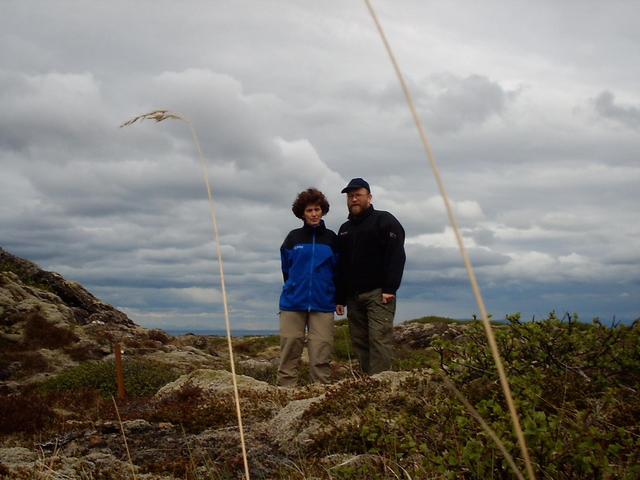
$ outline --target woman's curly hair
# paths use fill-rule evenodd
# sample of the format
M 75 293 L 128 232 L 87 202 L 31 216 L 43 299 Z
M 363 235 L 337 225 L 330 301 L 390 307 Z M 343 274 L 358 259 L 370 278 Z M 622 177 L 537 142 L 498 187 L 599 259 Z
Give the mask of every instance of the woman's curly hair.
M 316 188 L 309 188 L 308 189 L 299 193 L 292 205 L 292 211 L 297 218 L 304 219 L 304 211 L 307 206 L 312 205 L 319 205 L 324 216 L 328 213 L 330 206 L 324 194 Z

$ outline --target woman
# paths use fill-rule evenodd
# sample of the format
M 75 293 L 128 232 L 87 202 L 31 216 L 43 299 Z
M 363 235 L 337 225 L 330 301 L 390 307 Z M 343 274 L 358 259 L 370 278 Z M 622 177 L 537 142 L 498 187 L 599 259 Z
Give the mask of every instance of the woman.
M 292 210 L 295 216 L 303 220 L 304 224 L 301 228 L 292 230 L 285 239 L 280 249 L 284 284 L 280 299 L 280 336 L 281 354 L 278 375 L 278 384 L 287 387 L 296 386 L 298 371 L 305 338 L 305 331 L 308 331 L 308 344 L 310 376 L 313 382 L 330 383 L 330 362 L 333 349 L 335 298 L 335 284 L 334 279 L 337 262 L 337 235 L 325 227 L 322 217 L 329 211 L 329 204 L 323 193 L 313 187 L 298 194 L 292 206 Z

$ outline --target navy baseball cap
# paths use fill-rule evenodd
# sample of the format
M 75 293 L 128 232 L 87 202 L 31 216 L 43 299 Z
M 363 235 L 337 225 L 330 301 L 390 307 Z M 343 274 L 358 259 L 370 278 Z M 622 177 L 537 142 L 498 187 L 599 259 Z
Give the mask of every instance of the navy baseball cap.
M 346 187 L 342 189 L 341 193 L 346 193 L 350 191 L 355 190 L 362 188 L 365 188 L 370 194 L 370 187 L 368 182 L 363 179 L 358 177 L 359 178 L 353 178 Z

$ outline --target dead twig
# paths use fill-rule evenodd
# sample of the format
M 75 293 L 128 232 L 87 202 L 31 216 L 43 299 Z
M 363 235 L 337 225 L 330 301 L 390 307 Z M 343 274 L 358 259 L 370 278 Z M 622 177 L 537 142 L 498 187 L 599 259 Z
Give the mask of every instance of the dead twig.
M 118 420 L 122 435 L 124 443 L 125 449 L 126 450 L 130 468 L 134 480 L 136 480 L 136 476 L 134 464 L 133 464 L 125 433 L 123 424 L 115 398 L 114 399 L 113 394 L 111 397 L 114 405 Z

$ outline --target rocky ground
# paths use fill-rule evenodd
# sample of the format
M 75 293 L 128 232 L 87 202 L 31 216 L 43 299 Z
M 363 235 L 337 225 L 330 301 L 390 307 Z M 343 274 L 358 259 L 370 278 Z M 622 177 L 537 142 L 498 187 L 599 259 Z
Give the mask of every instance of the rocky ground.
M 162 331 L 140 328 L 123 313 L 99 300 L 78 284 L 0 249 L 0 391 L 6 411 L 23 411 L 10 422 L 5 417 L 0 445 L 0 478 L 134 478 L 224 478 L 241 474 L 242 461 L 226 339 L 191 335 L 172 337 Z M 348 350 L 334 365 L 334 386 L 305 385 L 304 375 L 299 389 L 282 389 L 274 386 L 279 349 L 277 337 L 234 338 L 234 347 L 247 448 L 251 467 L 258 479 L 297 470 L 296 457 L 304 457 L 312 444 L 317 433 L 325 428 L 322 422 L 305 420 L 305 416 L 337 389 L 356 388 L 364 380 L 357 372 L 357 364 L 348 361 Z M 167 372 L 174 381 L 164 384 L 154 395 L 133 396 L 116 402 L 96 392 L 58 389 L 55 382 L 59 375 L 91 362 L 113 362 L 115 343 L 122 344 L 125 362 L 143 362 Z M 413 348 L 426 348 L 435 337 L 458 337 L 464 327 L 442 324 L 410 324 L 395 328 L 397 344 Z M 374 378 L 377 390 L 393 395 L 407 376 L 407 372 L 387 372 Z M 321 470 L 353 463 L 352 457 L 327 455 L 316 458 Z M 30 417 L 19 424 L 21 416 Z
M 222 338 L 188 335 L 177 337 L 137 326 L 123 313 L 100 301 L 83 287 L 0 250 L 0 479 L 243 479 L 243 462 L 226 340 Z M 505 440 L 514 457 L 518 455 L 506 411 L 478 325 L 435 318 L 426 318 L 395 326 L 396 360 L 394 370 L 370 377 L 360 375 L 350 355 L 347 327 L 340 321 L 336 328 L 336 348 L 332 386 L 307 385 L 307 368 L 303 366 L 298 388 L 284 389 L 274 386 L 279 349 L 277 336 L 233 338 L 246 449 L 252 478 L 340 479 L 371 478 L 515 478 L 497 449 L 441 379 L 445 370 Z M 525 410 L 524 420 L 537 468 L 548 478 L 631 478 L 640 473 L 640 402 L 615 403 L 624 395 L 637 395 L 640 376 L 637 326 L 617 331 L 597 328 L 585 331 L 597 336 L 598 357 L 579 327 L 550 320 L 549 328 L 523 327 L 516 321 L 512 335 L 501 340 L 520 404 Z M 123 346 L 128 398 L 116 400 L 113 352 L 116 342 Z M 586 360 L 569 365 L 563 354 L 573 354 Z M 537 372 L 535 378 L 520 376 L 524 366 Z M 608 366 L 601 372 L 591 357 Z M 600 378 L 611 379 L 612 386 L 604 385 Z M 593 436 L 593 445 L 579 446 Z M 587 457 L 586 450 L 599 452 Z

